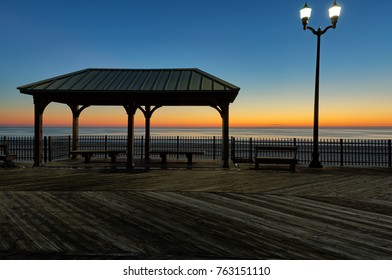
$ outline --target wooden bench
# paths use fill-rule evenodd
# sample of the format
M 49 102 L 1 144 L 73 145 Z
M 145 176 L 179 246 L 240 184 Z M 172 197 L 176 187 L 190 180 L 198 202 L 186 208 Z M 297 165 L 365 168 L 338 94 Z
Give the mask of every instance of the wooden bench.
M 6 166 L 10 166 L 14 165 L 13 160 L 16 160 L 16 155 L 12 154 L 9 153 L 8 142 L 6 141 L 2 143 L 4 144 L 0 144 L 0 149 L 1 149 L 3 154 L 0 155 L 0 160 L 3 160 Z
M 167 155 L 170 154 L 177 155 L 177 156 L 181 155 L 185 155 L 187 158 L 187 164 L 192 164 L 192 161 L 193 155 L 203 155 L 206 153 L 203 151 L 188 151 L 170 150 L 159 150 L 155 151 L 150 151 L 150 154 L 159 154 L 162 160 L 162 164 L 166 164 L 167 162 Z
M 263 163 L 264 164 L 290 164 L 290 171 L 295 171 L 295 166 L 298 162 L 297 157 L 297 146 L 289 147 L 267 146 L 255 146 L 255 168 L 259 170 L 259 164 Z
M 127 152 L 124 150 L 74 150 L 69 152 L 71 153 L 69 154 L 80 154 L 85 159 L 85 163 L 87 163 L 91 162 L 91 157 L 95 154 L 105 154 L 109 155 L 110 158 L 111 156 L 111 162 L 115 164 L 118 154 L 125 153 Z

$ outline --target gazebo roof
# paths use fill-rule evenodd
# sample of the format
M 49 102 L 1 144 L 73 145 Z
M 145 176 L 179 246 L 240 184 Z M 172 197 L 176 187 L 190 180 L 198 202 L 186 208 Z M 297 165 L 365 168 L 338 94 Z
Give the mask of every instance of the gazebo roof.
M 226 101 L 232 103 L 236 97 L 239 91 L 238 87 L 196 68 L 188 69 L 89 69 L 78 71 L 41 81 L 18 87 L 21 93 L 33 95 L 37 94 L 55 102 L 65 103 L 97 105 L 120 105 L 132 99 L 137 105 L 214 105 L 218 102 Z

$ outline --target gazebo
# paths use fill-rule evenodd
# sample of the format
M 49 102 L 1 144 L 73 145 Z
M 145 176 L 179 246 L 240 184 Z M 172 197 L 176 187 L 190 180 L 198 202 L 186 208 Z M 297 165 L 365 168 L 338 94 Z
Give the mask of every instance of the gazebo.
M 32 95 L 34 103 L 34 166 L 41 166 L 43 162 L 43 137 L 42 133 L 43 115 L 46 106 L 52 102 L 66 104 L 70 107 L 73 117 L 73 126 L 72 130 L 73 136 L 73 150 L 78 148 L 78 122 L 80 114 L 85 108 L 96 105 L 124 106 L 128 116 L 127 145 L 127 168 L 133 168 L 134 132 L 134 115 L 139 108 L 145 116 L 146 152 L 148 157 L 150 133 L 150 120 L 154 111 L 163 106 L 209 106 L 214 108 L 220 113 L 222 120 L 222 143 L 223 167 L 229 167 L 229 105 L 234 102 L 240 88 L 214 76 L 198 69 L 86 69 L 44 80 L 18 87 L 19 91 L 24 94 Z

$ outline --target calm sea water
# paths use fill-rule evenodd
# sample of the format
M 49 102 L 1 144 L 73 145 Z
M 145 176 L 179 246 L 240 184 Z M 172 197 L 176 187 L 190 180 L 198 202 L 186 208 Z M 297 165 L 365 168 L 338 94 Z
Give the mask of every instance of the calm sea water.
M 230 128 L 230 136 L 238 137 L 269 138 L 312 138 L 313 132 L 312 128 Z M 392 127 L 385 127 L 383 128 L 320 128 L 319 133 L 320 138 L 366 139 L 392 139 Z M 151 134 L 154 136 L 221 136 L 221 128 L 151 128 Z M 80 127 L 79 134 L 82 135 L 126 135 L 127 131 L 126 127 Z M 34 132 L 33 127 L 0 127 L 0 137 L 7 136 L 7 137 L 22 136 L 33 136 Z M 72 134 L 71 127 L 44 127 L 43 132 L 45 136 L 64 136 Z M 140 135 L 144 135 L 144 128 L 135 128 L 135 134 Z

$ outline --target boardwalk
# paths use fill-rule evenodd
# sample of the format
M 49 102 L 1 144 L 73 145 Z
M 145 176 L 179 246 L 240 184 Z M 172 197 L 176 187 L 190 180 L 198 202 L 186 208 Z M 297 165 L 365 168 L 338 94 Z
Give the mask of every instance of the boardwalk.
M 140 169 L 129 171 L 122 168 L 112 168 L 108 162 L 102 165 L 92 163 L 88 169 L 82 162 L 72 165 L 60 163 L 41 168 L 0 168 L 0 258 L 7 259 L 217 259 L 225 258 L 234 259 L 392 259 L 392 170 L 386 169 L 325 168 L 319 171 L 300 166 L 295 174 L 282 169 L 270 169 L 254 170 L 251 166 L 243 165 L 239 168 L 222 169 L 219 165 L 196 164 L 194 168 L 153 169 Z

